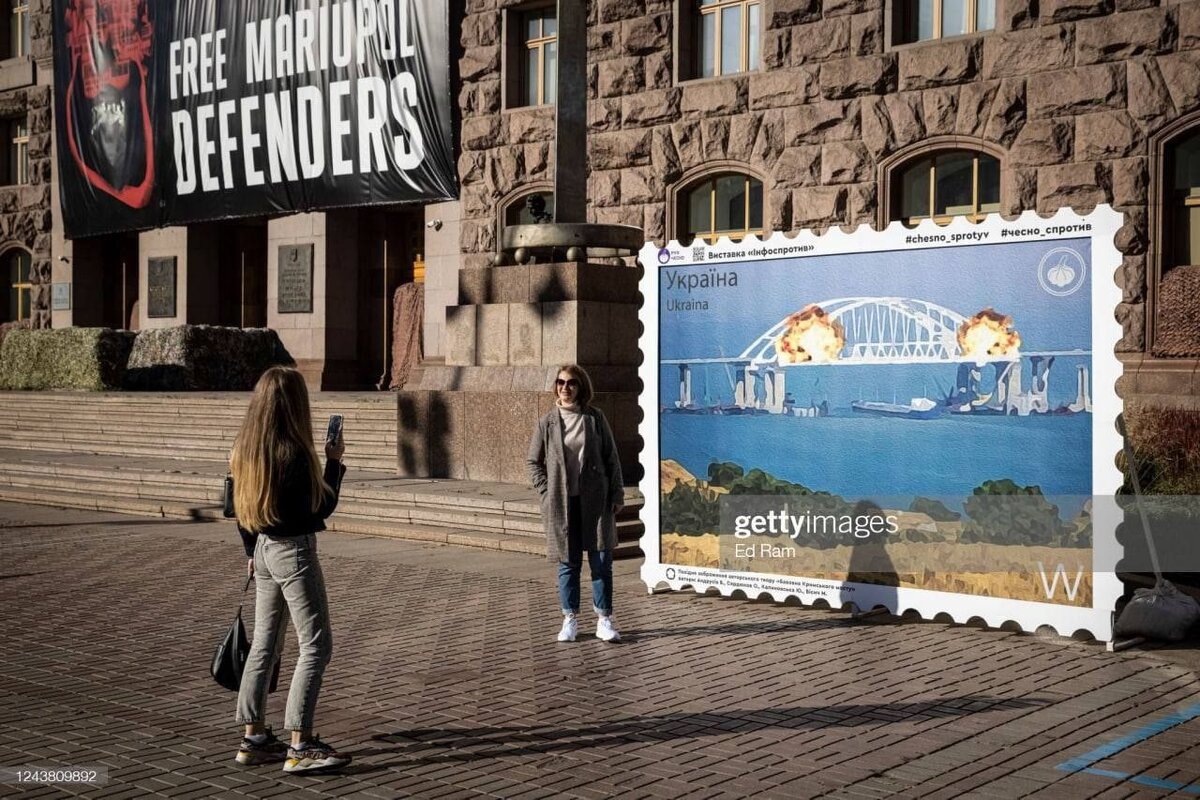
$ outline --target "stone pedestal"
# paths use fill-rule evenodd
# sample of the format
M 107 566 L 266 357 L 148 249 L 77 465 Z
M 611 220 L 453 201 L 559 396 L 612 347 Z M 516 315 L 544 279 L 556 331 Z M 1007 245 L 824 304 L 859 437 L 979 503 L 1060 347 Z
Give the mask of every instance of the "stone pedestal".
M 526 483 L 525 459 L 535 420 L 552 407 L 554 382 L 559 364 L 579 363 L 593 379 L 597 404 L 613 426 L 628 484 L 639 477 L 638 398 L 638 268 L 585 263 L 559 263 L 465 269 L 460 272 L 459 305 L 447 309 L 445 365 L 425 365 L 419 383 L 399 393 L 398 466 L 401 475 Z

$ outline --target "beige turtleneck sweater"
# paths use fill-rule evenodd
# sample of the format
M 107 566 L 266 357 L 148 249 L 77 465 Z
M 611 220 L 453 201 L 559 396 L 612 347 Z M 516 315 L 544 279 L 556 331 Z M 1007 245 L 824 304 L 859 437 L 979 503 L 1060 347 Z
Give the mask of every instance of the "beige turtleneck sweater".
M 560 404 L 558 407 L 563 427 L 563 440 L 567 482 L 568 496 L 573 497 L 580 495 L 579 485 L 585 441 L 585 416 L 576 404 L 569 406 Z

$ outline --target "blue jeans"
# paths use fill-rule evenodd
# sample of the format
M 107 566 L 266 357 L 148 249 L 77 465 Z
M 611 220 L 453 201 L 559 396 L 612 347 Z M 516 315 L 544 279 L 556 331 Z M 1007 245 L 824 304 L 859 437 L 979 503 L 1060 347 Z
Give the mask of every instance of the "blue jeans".
M 568 549 L 567 560 L 559 562 L 558 579 L 560 606 L 564 614 L 578 613 L 580 604 L 580 585 L 583 552 L 581 522 L 581 506 L 579 497 L 570 497 L 568 507 Z M 587 552 L 592 582 L 593 608 L 598 615 L 609 616 L 612 612 L 612 550 L 597 550 L 588 548 Z
M 265 535 L 258 535 L 255 548 L 256 606 L 253 639 L 241 681 L 237 705 L 237 723 L 250 724 L 264 721 L 269 679 L 274 663 L 282 652 L 289 616 L 295 628 L 299 641 L 299 652 L 287 699 L 284 724 L 290 730 L 311 731 L 318 696 L 326 667 L 332 654 L 332 641 L 326 592 L 317 552 L 316 535 L 272 538 Z

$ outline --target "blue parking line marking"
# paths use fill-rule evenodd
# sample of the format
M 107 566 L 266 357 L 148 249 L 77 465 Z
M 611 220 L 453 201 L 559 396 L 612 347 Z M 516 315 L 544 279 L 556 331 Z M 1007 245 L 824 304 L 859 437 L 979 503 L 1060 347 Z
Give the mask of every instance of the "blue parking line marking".
M 1164 716 L 1126 735 L 1058 765 L 1056 769 L 1070 773 L 1081 772 L 1166 790 L 1183 791 L 1189 794 L 1200 795 L 1200 784 L 1192 785 L 1146 776 L 1134 776 L 1129 773 L 1098 768 L 1093 766 L 1097 762 L 1111 757 L 1135 745 L 1169 729 L 1200 716 L 1200 704 L 1196 704 Z
M 1127 781 L 1156 788 L 1173 791 L 1183 791 L 1189 794 L 1200 795 L 1200 785 L 1187 785 L 1177 782 L 1145 776 L 1134 776 L 1128 773 L 1091 767 L 1078 771 L 1086 774 L 1090 774 L 1114 779 L 1120 781 Z
M 1200 716 L 1200 703 L 1198 703 L 1158 719 L 1133 732 L 1058 765 L 1057 769 L 1070 772 L 1080 771 L 1103 759 L 1108 758 L 1132 746 L 1180 724 Z

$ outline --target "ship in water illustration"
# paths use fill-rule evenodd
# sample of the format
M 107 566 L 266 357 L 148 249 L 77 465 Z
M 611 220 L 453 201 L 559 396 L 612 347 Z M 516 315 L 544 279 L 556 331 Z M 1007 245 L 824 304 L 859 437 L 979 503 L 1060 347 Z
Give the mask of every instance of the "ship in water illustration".
M 947 409 L 943 406 L 928 397 L 915 397 L 907 404 L 857 400 L 851 402 L 851 409 L 856 412 L 879 416 L 915 419 L 932 419 L 938 417 Z

